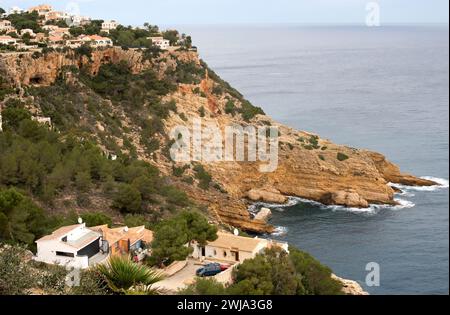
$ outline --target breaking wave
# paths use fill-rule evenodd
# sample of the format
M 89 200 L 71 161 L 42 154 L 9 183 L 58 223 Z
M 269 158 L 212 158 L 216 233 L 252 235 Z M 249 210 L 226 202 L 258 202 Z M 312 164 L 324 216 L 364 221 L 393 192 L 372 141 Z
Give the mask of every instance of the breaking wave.
M 393 183 L 389 183 L 390 186 L 393 187 L 397 188 L 401 190 L 405 193 L 409 193 L 412 191 L 421 191 L 430 192 L 449 188 L 449 181 L 446 179 L 434 177 L 426 176 L 420 178 L 433 181 L 437 183 L 438 183 L 438 185 L 430 186 L 410 186 L 399 184 Z
M 425 187 L 409 186 L 390 183 L 390 186 L 400 189 L 403 192 L 396 194 L 394 200 L 398 205 L 377 205 L 373 204 L 368 207 L 370 208 L 351 208 L 343 206 L 331 205 L 325 205 L 319 202 L 307 199 L 296 197 L 289 197 L 287 204 L 277 204 L 260 202 L 252 204 L 248 210 L 254 217 L 263 207 L 271 209 L 273 211 L 283 212 L 287 209 L 299 204 L 309 204 L 323 210 L 329 210 L 335 212 L 348 212 L 361 215 L 373 216 L 384 210 L 398 211 L 401 210 L 414 208 L 416 205 L 411 201 L 403 198 L 414 197 L 416 192 L 430 192 L 449 188 L 449 181 L 446 179 L 426 176 L 420 178 L 433 181 L 440 185 Z M 276 227 L 276 231 L 271 235 L 278 236 L 282 236 L 288 234 L 288 228 L 284 227 Z
M 277 226 L 276 228 L 275 226 L 275 231 L 270 235 L 274 236 L 283 236 L 287 235 L 289 230 L 288 229 L 287 227 Z

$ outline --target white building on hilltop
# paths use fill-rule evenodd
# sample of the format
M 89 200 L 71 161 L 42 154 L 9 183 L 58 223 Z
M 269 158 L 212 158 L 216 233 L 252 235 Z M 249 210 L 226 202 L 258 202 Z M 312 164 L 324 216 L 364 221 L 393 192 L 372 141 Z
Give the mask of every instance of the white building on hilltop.
M 29 8 L 28 11 L 30 13 L 37 12 L 39 16 L 44 16 L 48 13 L 53 11 L 53 7 L 50 5 L 46 4 L 42 4 L 34 7 Z
M 152 41 L 152 44 L 158 47 L 163 50 L 165 50 L 169 48 L 170 46 L 170 41 L 165 39 L 161 36 L 159 37 L 149 37 L 148 39 Z
M 119 25 L 119 23 L 114 20 L 110 20 L 112 21 L 106 21 L 102 23 L 102 31 L 105 32 L 109 33 L 110 30 L 112 30 L 116 29 Z
M 6 35 L 7 36 L 0 36 L 0 44 L 5 45 L 13 45 L 17 44 L 17 39 L 14 38 L 10 36 Z
M 101 233 L 96 232 L 87 228 L 85 224 L 79 224 L 75 225 L 63 227 L 55 231 L 50 235 L 44 237 L 36 241 L 37 245 L 37 255 L 34 260 L 50 264 L 54 264 L 81 269 L 85 269 L 90 267 L 105 260 L 109 256 L 101 251 L 102 239 Z
M 21 14 L 25 12 L 24 10 L 16 6 L 12 6 L 14 7 L 11 7 L 8 13 L 9 15 L 14 14 Z
M 14 27 L 12 25 L 10 21 L 6 20 L 0 20 L 0 32 L 10 32 L 14 30 Z

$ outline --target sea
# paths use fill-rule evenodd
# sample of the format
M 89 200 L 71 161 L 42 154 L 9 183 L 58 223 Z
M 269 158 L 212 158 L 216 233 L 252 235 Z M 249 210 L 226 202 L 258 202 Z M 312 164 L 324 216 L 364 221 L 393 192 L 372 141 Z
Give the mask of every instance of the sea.
M 258 204 L 252 209 L 266 205 L 273 210 L 272 224 L 277 226 L 277 233 L 269 237 L 288 242 L 310 253 L 340 276 L 357 281 L 371 294 L 449 294 L 449 32 L 448 25 L 388 25 L 379 27 L 316 25 L 289 25 L 185 25 L 176 27 L 192 36 L 201 56 L 216 72 L 277 121 L 298 129 L 314 132 L 336 143 L 377 151 L 384 154 L 405 172 L 436 180 L 442 186 L 427 188 L 400 187 L 404 193 L 396 196 L 400 206 L 374 206 L 365 210 L 329 207 L 303 199 L 292 198 L 286 206 Z M 372 277 L 373 266 L 379 266 L 379 283 Z

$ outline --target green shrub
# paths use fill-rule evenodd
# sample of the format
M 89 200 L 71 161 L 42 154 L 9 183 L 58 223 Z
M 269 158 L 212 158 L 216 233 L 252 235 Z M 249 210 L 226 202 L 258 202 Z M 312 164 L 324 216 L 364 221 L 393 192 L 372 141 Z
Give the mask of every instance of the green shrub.
M 171 186 L 166 186 L 168 187 L 163 188 L 162 192 L 161 192 L 163 196 L 165 196 L 169 204 L 172 204 L 178 206 L 184 207 L 189 205 L 189 199 L 185 192 L 182 191 L 176 188 Z
M 233 117 L 236 113 L 236 107 L 233 101 L 232 100 L 228 100 L 225 106 L 225 113 L 228 114 L 232 115 Z
M 245 101 L 241 103 L 243 104 L 239 110 L 244 120 L 248 122 L 252 119 L 257 115 L 263 115 L 265 114 L 263 110 L 261 108 L 253 106 L 249 101 Z
M 199 114 L 201 118 L 202 116 L 202 118 L 206 116 L 205 108 L 202 106 L 199 108 Z
M 205 190 L 209 189 L 210 184 L 212 180 L 212 176 L 207 172 L 203 166 L 199 164 L 194 167 L 195 176 L 199 181 L 199 187 Z
M 219 283 L 217 280 L 213 279 L 197 278 L 193 284 L 191 284 L 184 289 L 180 290 L 178 293 L 179 295 L 196 296 L 194 295 L 203 296 L 214 296 L 223 295 L 221 296 L 228 294 L 223 284 Z
M 349 156 L 345 155 L 347 154 L 342 153 L 338 153 L 337 155 L 337 159 L 342 162 L 343 161 L 345 161 L 349 159 Z
M 113 203 L 113 207 L 117 209 L 123 213 L 136 213 L 141 211 L 142 200 L 141 193 L 137 189 L 132 186 L 128 184 L 121 184 L 119 189 L 114 199 Z
M 81 215 L 81 219 L 82 217 L 84 224 L 85 222 L 87 227 L 93 227 L 103 225 L 107 225 L 111 227 L 113 222 L 112 221 L 111 217 L 103 213 L 99 212 L 95 212 L 91 213 L 85 213 Z

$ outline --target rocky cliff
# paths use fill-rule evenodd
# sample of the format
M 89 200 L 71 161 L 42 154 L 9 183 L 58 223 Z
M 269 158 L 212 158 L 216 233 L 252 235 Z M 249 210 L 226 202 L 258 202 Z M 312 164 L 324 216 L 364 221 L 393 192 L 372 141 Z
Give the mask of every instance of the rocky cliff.
M 279 166 L 273 173 L 260 173 L 260 162 L 224 162 L 202 163 L 220 189 L 203 189 L 192 183 L 187 183 L 172 175 L 173 167 L 183 167 L 184 163 L 175 164 L 164 154 L 170 142 L 151 155 L 145 154 L 138 140 L 134 141 L 139 157 L 158 166 L 165 175 L 169 176 L 196 201 L 208 207 L 212 218 L 218 222 L 251 231 L 260 232 L 271 232 L 272 228 L 262 221 L 252 219 L 247 211 L 248 201 L 286 202 L 286 196 L 296 196 L 321 202 L 325 204 L 335 204 L 353 207 L 366 207 L 370 204 L 394 204 L 394 190 L 387 184 L 392 183 L 427 186 L 437 184 L 401 172 L 399 168 L 387 160 L 383 155 L 365 150 L 360 150 L 335 144 L 314 134 L 293 129 L 278 123 L 259 112 L 247 118 L 244 108 L 249 106 L 244 98 L 212 72 L 199 58 L 197 53 L 189 51 L 165 52 L 157 56 L 148 56 L 140 50 L 123 50 L 118 47 L 93 51 L 90 56 L 82 55 L 72 50 L 48 53 L 44 55 L 25 53 L 0 54 L 0 73 L 4 80 L 22 92 L 30 86 L 40 87 L 51 85 L 59 78 L 63 70 L 68 68 L 81 69 L 93 76 L 97 75 L 101 66 L 105 64 L 126 62 L 133 74 L 137 74 L 147 69 L 153 69 L 161 79 L 176 70 L 179 64 L 190 64 L 200 76 L 200 80 L 187 83 L 177 82 L 176 89 L 163 97 L 164 101 L 175 101 L 176 107 L 164 121 L 164 132 L 167 136 L 175 126 L 183 126 L 192 131 L 192 120 L 201 116 L 204 127 L 214 126 L 223 132 L 227 126 L 234 124 L 245 126 L 275 126 L 279 128 Z M 131 132 L 134 123 L 123 109 L 118 115 L 127 127 L 128 135 L 133 139 L 139 137 Z M 66 84 L 75 84 L 76 80 L 66 73 Z M 102 124 L 97 122 L 96 132 L 104 131 Z M 39 101 L 32 103 L 39 112 Z M 234 107 L 230 109 L 230 100 Z

